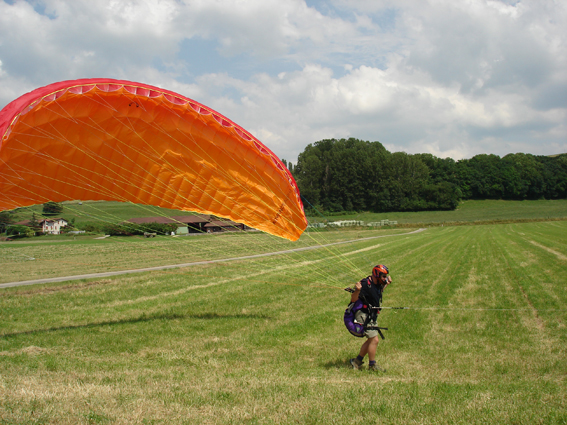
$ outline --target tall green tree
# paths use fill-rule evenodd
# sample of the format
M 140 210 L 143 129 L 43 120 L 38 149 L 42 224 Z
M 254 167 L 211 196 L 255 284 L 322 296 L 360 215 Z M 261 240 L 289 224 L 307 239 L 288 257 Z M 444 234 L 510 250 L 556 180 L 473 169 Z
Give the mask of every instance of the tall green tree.
M 35 233 L 43 231 L 40 225 L 35 212 L 34 213 L 33 211 L 32 216 L 29 222 L 29 227 L 33 229 Z
M 567 153 L 556 157 L 538 157 L 538 159 L 542 165 L 542 177 L 545 185 L 544 196 L 547 199 L 563 199 L 567 198 Z
M 418 154 L 412 155 L 402 152 L 389 153 L 379 142 L 370 142 L 352 139 L 327 139 L 308 145 L 298 158 L 298 162 L 294 169 L 294 175 L 307 206 L 311 205 L 329 212 L 340 211 L 364 210 L 377 212 L 455 209 L 461 199 L 555 199 L 567 197 L 567 155 L 547 157 L 521 153 L 510 154 L 501 159 L 498 155 L 481 154 L 468 159 L 456 161 L 450 158 L 438 158 L 431 154 Z
M 422 210 L 427 208 L 420 195 L 424 187 L 428 182 L 429 172 L 428 168 L 418 157 L 402 152 L 397 152 L 390 155 L 385 165 L 386 175 L 384 186 L 388 188 L 389 196 L 389 207 L 384 211 L 413 211 Z
M 438 158 L 431 154 L 427 153 L 425 154 L 415 154 L 414 156 L 419 159 L 428 167 L 429 171 L 430 182 L 432 183 L 449 182 L 455 184 L 457 183 L 457 162 L 451 158 Z
M 0 233 L 4 233 L 6 230 L 6 228 L 14 222 L 13 213 L 9 211 L 1 211 L 0 214 Z
M 478 155 L 472 158 L 459 161 L 456 165 L 455 181 L 462 193 L 464 199 L 512 199 L 516 200 L 545 198 L 550 199 L 567 198 L 567 155 L 561 155 L 553 157 L 542 156 L 520 153 L 506 155 L 503 159 L 495 155 Z
M 302 196 L 307 203 L 306 207 L 313 206 L 320 206 L 324 165 L 321 150 L 316 146 L 309 144 L 302 153 L 298 156 L 298 161 L 295 170 L 295 177 Z
M 304 151 L 299 156 L 295 169 L 295 177 L 301 192 L 307 203 L 327 211 L 342 211 L 363 210 L 372 208 L 373 201 L 381 186 L 380 180 L 383 173 L 380 168 L 387 153 L 386 149 L 378 142 L 368 142 L 352 138 L 348 139 L 327 139 L 308 145 Z
M 503 199 L 537 199 L 544 196 L 545 187 L 542 174 L 543 164 L 533 155 L 521 153 L 505 155 L 502 159 L 502 175 L 504 183 L 504 190 Z
M 462 182 L 470 193 L 470 197 L 476 199 L 501 199 L 504 192 L 504 184 L 500 164 L 500 157 L 496 155 L 479 154 L 468 160 L 461 161 L 462 165 L 469 170 L 465 175 L 466 180 Z
M 42 205 L 43 206 L 42 213 L 49 216 L 61 214 L 63 211 L 63 207 L 61 203 L 53 202 L 54 201 L 50 201 Z

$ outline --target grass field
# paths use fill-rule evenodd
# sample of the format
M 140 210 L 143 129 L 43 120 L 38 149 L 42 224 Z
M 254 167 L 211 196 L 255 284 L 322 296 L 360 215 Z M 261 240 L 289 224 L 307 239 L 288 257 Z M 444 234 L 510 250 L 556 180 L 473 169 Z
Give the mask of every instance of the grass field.
M 161 236 L 149 239 L 139 236 L 99 239 L 91 235 L 79 236 L 51 235 L 0 243 L 0 268 L 3 272 L 0 276 L 0 283 L 100 272 L 108 272 L 222 259 L 253 255 L 309 247 L 316 247 L 348 240 L 408 233 L 408 229 L 391 229 L 382 231 L 370 230 L 363 230 L 344 232 L 305 233 L 296 243 L 261 233 L 245 233 L 205 234 L 183 237 Z M 300 261 L 304 258 L 301 253 L 295 254 L 286 255 L 288 261 Z M 346 247 L 329 247 L 329 251 L 339 255 Z M 328 275 L 330 269 L 326 269 L 324 274 Z
M 311 217 L 309 221 L 320 221 L 324 219 L 333 220 L 345 220 L 354 219 L 369 222 L 386 219 L 397 221 L 401 224 L 425 224 L 448 223 L 485 223 L 516 220 L 516 221 L 540 219 L 567 219 L 567 200 L 506 201 L 502 200 L 468 200 L 461 202 L 458 208 L 453 211 L 431 211 L 378 213 L 362 213 L 324 217 L 320 215 Z
M 312 251 L 98 280 L 0 289 L 0 423 L 13 424 L 132 424 L 243 424 L 467 423 L 567 424 L 567 221 L 432 228 L 423 232 L 355 242 Z M 389 265 L 394 281 L 385 294 L 384 305 L 413 307 L 405 310 L 383 310 L 379 322 L 390 329 L 379 346 L 378 360 L 387 373 L 348 370 L 347 360 L 357 354 L 361 341 L 349 335 L 341 321 L 348 296 L 342 289 L 364 275 L 376 261 Z M 247 252 L 269 247 L 251 233 L 229 247 Z M 206 246 L 210 253 L 227 253 L 226 238 L 208 238 Z M 70 245 L 71 241 L 44 245 L 52 254 Z M 353 232 L 337 232 L 336 239 L 352 237 Z M 28 259 L 19 263 L 25 268 L 34 262 Z M 21 244 L 18 249 L 32 249 L 31 245 Z M 106 242 L 85 247 L 109 246 Z M 157 243 L 176 244 L 172 239 Z
M 284 250 L 300 247 L 330 243 L 380 234 L 385 234 L 359 228 L 340 232 L 306 232 L 296 244 L 266 235 L 250 237 L 236 234 L 223 235 L 222 243 L 210 243 L 212 235 L 204 235 L 179 238 L 161 237 L 154 239 L 146 239 L 142 237 L 113 237 L 102 241 L 96 238 L 102 235 L 57 236 L 49 235 L 0 243 L 0 283 L 100 272 L 106 272 L 185 263 Z M 386 231 L 388 235 L 406 231 L 403 227 L 432 226 L 443 224 L 469 224 L 553 220 L 567 220 L 567 200 L 539 201 L 487 201 L 464 201 L 456 211 L 426 211 L 411 213 L 397 213 L 381 214 L 365 213 L 324 218 L 329 220 L 356 219 L 371 222 L 387 218 L 399 221 L 398 229 Z M 115 202 L 82 202 L 75 201 L 63 203 L 65 209 L 62 215 L 69 220 L 75 219 L 76 223 L 97 221 L 118 223 L 133 217 L 175 216 L 187 213 L 154 207 Z M 41 206 L 19 209 L 17 220 L 30 218 L 33 211 L 40 215 Z M 322 217 L 309 217 L 310 221 L 321 221 Z

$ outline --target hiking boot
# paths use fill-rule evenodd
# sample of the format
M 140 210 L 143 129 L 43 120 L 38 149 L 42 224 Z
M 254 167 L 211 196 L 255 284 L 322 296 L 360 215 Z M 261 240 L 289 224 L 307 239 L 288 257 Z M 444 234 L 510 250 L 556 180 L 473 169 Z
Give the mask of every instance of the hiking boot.
M 357 370 L 361 368 L 363 364 L 363 361 L 358 360 L 357 358 L 352 358 L 354 359 L 350 359 L 350 364 L 353 369 Z
M 369 371 L 384 372 L 386 372 L 386 369 L 381 368 L 378 364 L 373 364 L 375 365 L 370 365 L 368 368 Z

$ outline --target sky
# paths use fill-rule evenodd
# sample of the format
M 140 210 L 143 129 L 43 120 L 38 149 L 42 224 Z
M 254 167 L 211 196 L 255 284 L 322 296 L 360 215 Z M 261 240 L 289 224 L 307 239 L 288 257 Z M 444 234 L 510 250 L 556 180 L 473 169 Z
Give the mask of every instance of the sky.
M 281 158 L 294 162 L 307 145 L 323 139 L 352 137 L 382 143 L 390 152 L 428 153 L 457 160 L 484 153 L 502 155 L 520 152 L 544 155 L 567 153 L 567 2 L 562 0 L 228 0 L 0 0 L 0 108 L 33 89 L 58 81 L 94 77 L 122 79 L 154 85 L 182 94 L 214 109 L 252 133 Z

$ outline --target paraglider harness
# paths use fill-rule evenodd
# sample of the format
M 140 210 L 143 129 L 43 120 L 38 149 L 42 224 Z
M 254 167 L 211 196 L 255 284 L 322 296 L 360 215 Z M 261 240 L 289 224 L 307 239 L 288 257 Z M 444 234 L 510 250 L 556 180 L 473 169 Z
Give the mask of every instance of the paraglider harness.
M 347 329 L 351 334 L 357 337 L 364 337 L 367 330 L 377 330 L 380 336 L 384 340 L 385 338 L 381 330 L 388 330 L 388 328 L 373 326 L 368 326 L 369 323 L 376 323 L 378 314 L 380 313 L 380 304 L 382 300 L 382 287 L 378 286 L 379 290 L 379 296 L 377 300 L 375 296 L 373 301 L 376 306 L 372 304 L 366 295 L 365 291 L 361 290 L 358 300 L 349 304 L 344 314 L 344 322 Z M 356 321 L 356 313 L 361 310 L 367 314 L 363 324 Z M 365 283 L 368 286 L 368 279 L 372 278 L 370 277 L 363 280 L 363 287 Z M 345 291 L 352 293 L 355 291 L 349 287 Z

